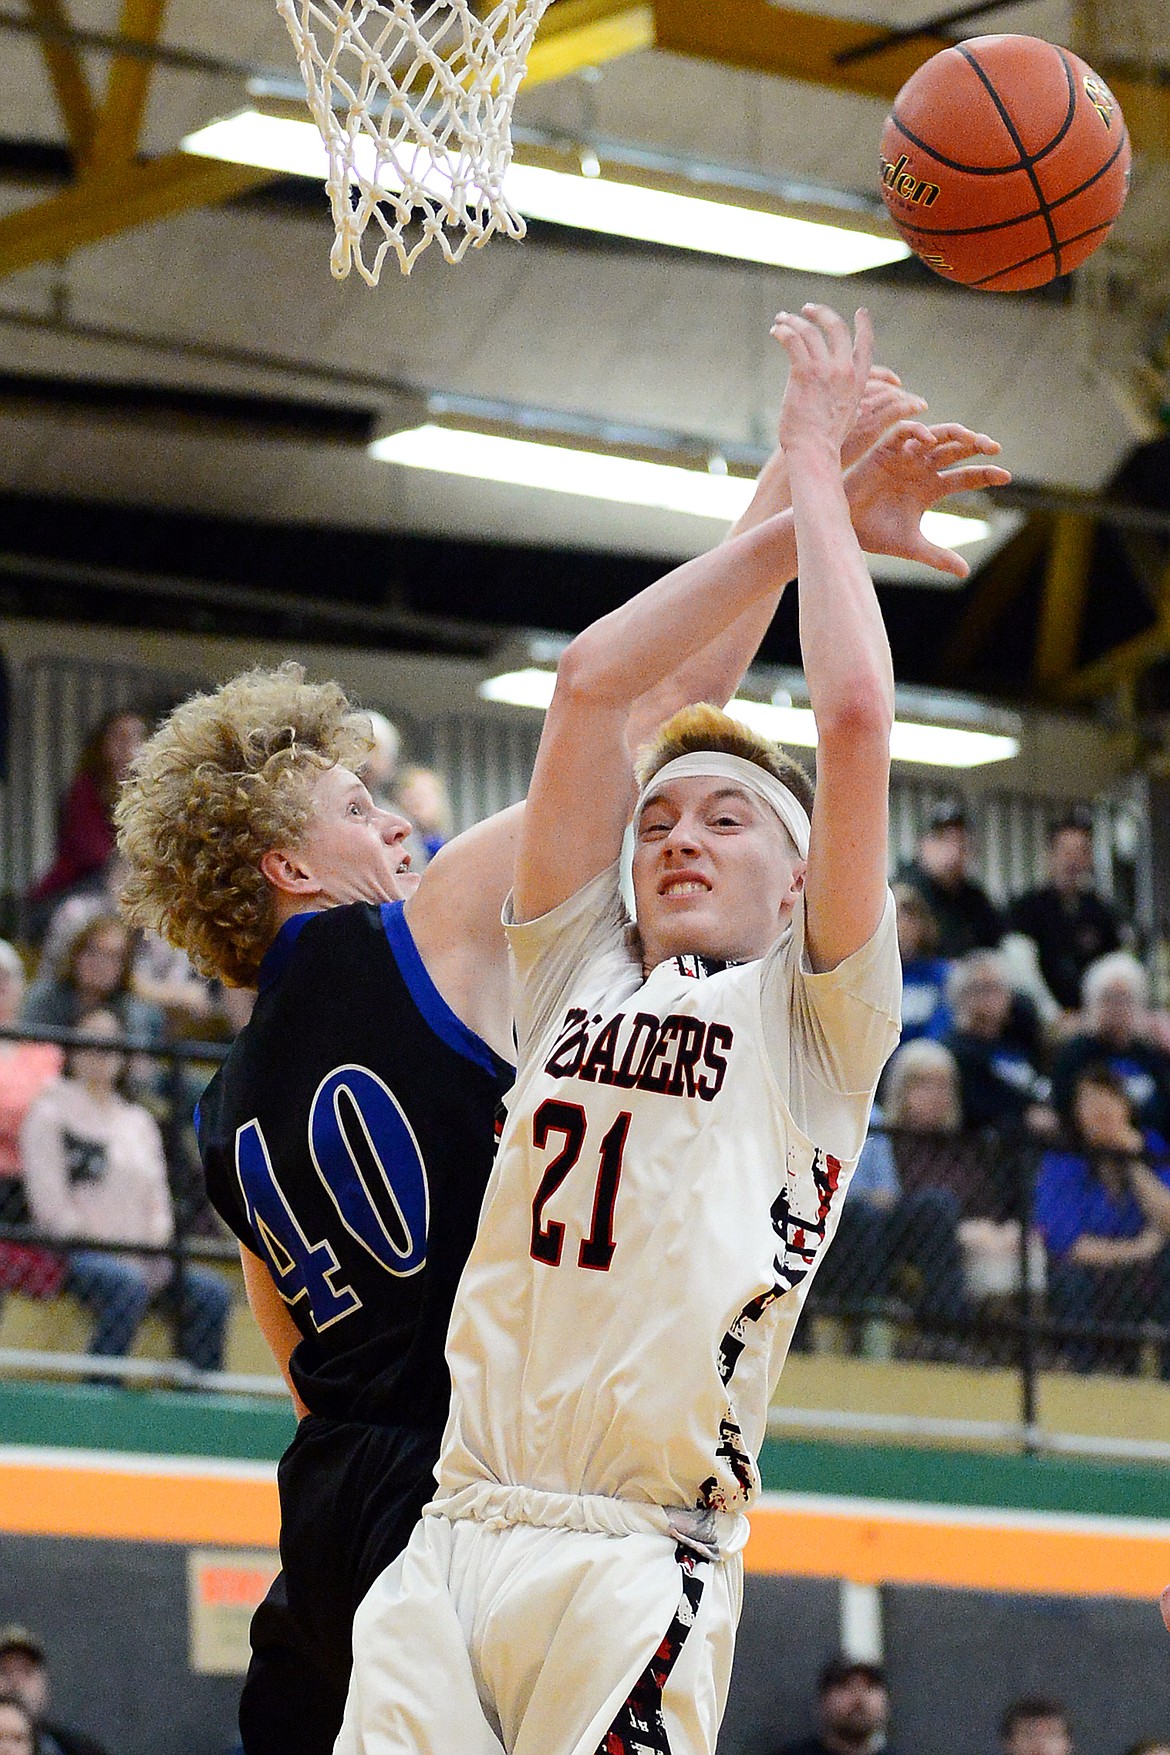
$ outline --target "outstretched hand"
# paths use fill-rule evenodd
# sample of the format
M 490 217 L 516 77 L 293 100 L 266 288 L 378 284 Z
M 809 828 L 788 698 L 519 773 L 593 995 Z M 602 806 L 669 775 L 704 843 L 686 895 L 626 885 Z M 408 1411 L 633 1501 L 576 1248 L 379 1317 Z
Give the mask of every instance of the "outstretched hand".
M 790 370 L 781 409 L 779 428 L 780 443 L 787 457 L 803 447 L 826 447 L 839 456 L 844 441 L 854 425 L 872 366 L 873 330 L 867 311 L 856 312 L 854 338 L 840 316 L 825 305 L 806 303 L 799 316 L 780 312 L 771 332 L 788 354 Z
M 865 551 L 918 561 L 962 579 L 967 577 L 970 567 L 960 554 L 930 542 L 921 531 L 921 515 L 951 494 L 978 491 L 1008 484 L 1011 472 L 990 462 L 968 460 L 995 457 L 1001 449 L 996 441 L 954 422 L 930 426 L 908 420 L 899 422 L 845 475 L 845 484 L 857 539 Z
M 842 469 L 847 469 L 860 459 L 889 429 L 900 421 L 921 418 L 929 407 L 923 397 L 905 388 L 897 374 L 888 367 L 873 365 L 870 369 L 853 424 L 842 443 L 841 452 Z

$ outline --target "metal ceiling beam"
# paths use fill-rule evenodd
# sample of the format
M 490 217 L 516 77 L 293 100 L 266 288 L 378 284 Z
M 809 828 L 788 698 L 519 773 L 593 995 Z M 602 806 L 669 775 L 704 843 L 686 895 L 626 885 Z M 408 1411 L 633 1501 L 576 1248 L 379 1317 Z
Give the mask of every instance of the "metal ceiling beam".
M 75 46 L 67 40 L 72 26 L 63 0 L 28 0 L 29 23 L 41 32 L 40 47 L 58 108 L 67 132 L 75 159 L 80 162 L 87 152 L 97 126 L 97 111 L 84 66 Z
M 90 179 L 111 167 L 128 164 L 137 152 L 154 65 L 140 58 L 120 55 L 112 59 L 108 73 L 106 94 L 98 124 L 85 160 L 85 176 Z M 145 45 L 154 45 L 160 37 L 167 0 L 123 0 L 118 33 L 128 40 Z
M 1033 515 L 979 571 L 954 632 L 941 657 L 936 674 L 937 682 L 950 686 L 964 686 L 973 665 L 1025 587 L 1047 544 L 1052 523 L 1046 515 Z
M 204 159 L 181 153 L 174 153 L 108 170 L 99 180 L 82 183 L 45 202 L 23 208 L 0 219 L 0 277 L 43 261 L 59 259 L 88 244 L 196 207 L 222 202 L 271 180 L 271 172 Z
M 1037 633 L 1033 672 L 1035 684 L 1042 693 L 1051 693 L 1073 671 L 1079 647 L 1087 596 L 1094 535 L 1093 520 L 1081 514 L 1061 512 L 1055 520 L 1046 564 Z
M 956 37 L 939 29 L 890 46 L 858 58 L 875 41 L 872 21 L 806 12 L 772 4 L 767 0 L 663 0 L 654 0 L 655 42 L 658 48 L 889 101 L 919 66 Z M 1097 70 L 1107 77 L 1124 112 L 1136 148 L 1164 155 L 1170 136 L 1170 88 L 1160 81 L 1156 69 L 1148 79 L 1130 65 L 1114 68 L 1104 59 Z
M 633 3 L 629 0 L 563 0 L 546 13 L 529 56 L 525 83 L 530 86 L 562 78 L 632 52 L 655 46 L 655 8 L 650 3 Z

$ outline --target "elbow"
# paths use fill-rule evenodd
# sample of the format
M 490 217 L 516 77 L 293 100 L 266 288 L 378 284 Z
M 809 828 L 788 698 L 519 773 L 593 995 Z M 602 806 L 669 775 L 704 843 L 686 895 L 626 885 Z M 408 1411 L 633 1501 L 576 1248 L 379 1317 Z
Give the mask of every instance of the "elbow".
M 819 741 L 850 743 L 884 741 L 887 748 L 894 721 L 894 707 L 892 691 L 885 682 L 875 678 L 862 680 L 842 691 L 839 697 L 820 710 L 816 716 Z
M 609 671 L 605 648 L 608 643 L 598 638 L 596 626 L 577 636 L 562 653 L 558 661 L 556 676 L 556 694 L 565 703 L 602 701 L 609 698 L 607 690 Z

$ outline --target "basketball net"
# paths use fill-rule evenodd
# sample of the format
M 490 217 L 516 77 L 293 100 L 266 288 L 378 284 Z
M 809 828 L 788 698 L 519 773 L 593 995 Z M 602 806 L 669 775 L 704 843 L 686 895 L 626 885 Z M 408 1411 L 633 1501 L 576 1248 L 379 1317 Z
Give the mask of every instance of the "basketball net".
M 312 113 L 329 155 L 328 190 L 336 231 L 330 266 L 340 280 L 354 267 L 370 285 L 377 285 L 387 251 L 394 250 L 404 274 L 434 239 L 449 262 L 459 262 L 470 245 L 482 246 L 496 230 L 520 239 L 525 223 L 504 198 L 503 181 L 512 156 L 511 115 L 535 31 L 550 0 L 499 0 L 480 15 L 467 0 L 280 0 L 278 6 L 294 41 Z M 420 229 L 409 242 L 404 233 L 413 220 Z

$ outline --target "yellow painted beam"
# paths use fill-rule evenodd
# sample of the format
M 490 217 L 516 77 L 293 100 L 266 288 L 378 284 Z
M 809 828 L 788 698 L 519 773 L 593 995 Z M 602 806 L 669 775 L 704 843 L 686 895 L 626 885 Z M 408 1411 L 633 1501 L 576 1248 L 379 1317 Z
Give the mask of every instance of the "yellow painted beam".
M 87 153 L 97 125 L 97 111 L 81 57 L 73 46 L 46 38 L 41 41 L 41 50 L 59 112 L 66 129 L 75 160 L 81 162 Z M 73 25 L 62 0 L 28 0 L 28 11 L 35 23 L 51 31 L 69 30 Z
M 1056 516 L 1045 572 L 1034 662 L 1034 680 L 1040 691 L 1049 691 L 1073 672 L 1078 652 L 1087 591 L 1094 533 L 1093 521 L 1082 514 L 1063 512 Z
M 110 169 L 97 181 L 78 185 L 49 200 L 19 210 L 0 219 L 0 277 L 43 261 L 60 258 L 83 246 L 188 209 L 221 202 L 272 180 L 272 172 L 210 160 L 176 152 L 147 161 Z
M 1000 623 L 1022 592 L 1047 543 L 1051 521 L 1043 514 L 1032 514 L 1026 523 L 983 568 L 972 584 L 960 618 L 938 664 L 935 681 L 960 688 L 966 684 L 971 666 L 986 648 Z
M 525 84 L 530 86 L 557 79 L 655 45 L 654 5 L 647 3 L 632 4 L 630 0 L 563 0 L 546 14 L 530 53 Z
M 1099 659 L 1068 677 L 1057 689 L 1058 697 L 1070 703 L 1099 698 L 1133 681 L 1152 665 L 1170 655 L 1170 623 L 1159 624 L 1119 644 Z
M 770 4 L 767 0 L 653 0 L 658 48 L 889 101 L 915 70 L 952 39 L 941 35 L 918 37 L 841 66 L 835 58 L 840 52 L 867 44 L 877 32 L 872 21 L 817 14 Z M 1106 59 L 1096 70 L 1107 78 L 1124 112 L 1136 148 L 1164 154 L 1170 141 L 1170 88 L 1155 81 L 1140 82 L 1131 75 L 1113 74 Z
M 151 62 L 128 56 L 115 56 L 110 65 L 105 99 L 85 162 L 85 176 L 90 179 L 111 166 L 128 164 L 137 152 L 153 70 Z M 147 45 L 158 42 L 166 9 L 166 0 L 123 0 L 118 33 L 129 40 Z

